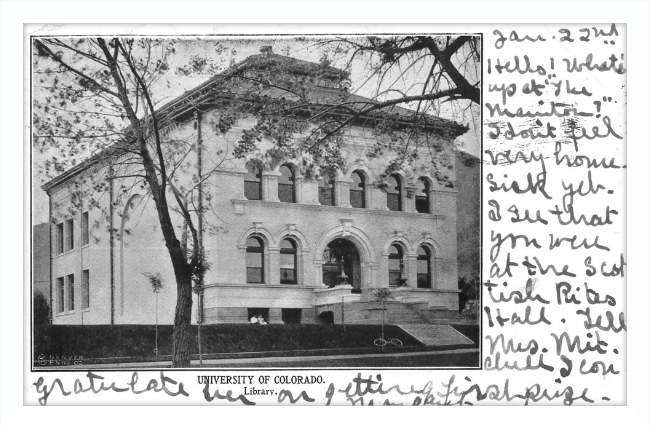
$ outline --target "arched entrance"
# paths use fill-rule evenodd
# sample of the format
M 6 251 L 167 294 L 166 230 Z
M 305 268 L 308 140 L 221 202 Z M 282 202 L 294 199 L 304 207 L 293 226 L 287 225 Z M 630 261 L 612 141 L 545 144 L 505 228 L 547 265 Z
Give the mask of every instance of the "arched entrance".
M 336 238 L 328 244 L 323 253 L 323 264 L 322 268 L 323 282 L 326 286 L 331 287 L 346 285 L 351 285 L 353 289 L 353 293 L 360 293 L 361 283 L 361 266 L 359 253 L 355 245 L 349 240 L 342 238 Z
M 322 324 L 330 324 L 328 325 L 334 324 L 334 313 L 331 311 L 323 311 L 325 312 L 321 312 L 318 316 L 318 322 Z

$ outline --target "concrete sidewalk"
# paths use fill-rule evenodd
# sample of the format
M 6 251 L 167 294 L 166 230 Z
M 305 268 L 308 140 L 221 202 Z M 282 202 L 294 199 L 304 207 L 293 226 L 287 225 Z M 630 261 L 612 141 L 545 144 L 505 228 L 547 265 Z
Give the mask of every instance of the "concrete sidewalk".
M 219 359 L 204 359 L 202 369 L 208 369 L 214 367 L 220 368 L 235 364 L 239 366 L 243 364 L 249 364 L 254 370 L 256 365 L 274 363 L 288 364 L 292 362 L 320 362 L 362 359 L 375 359 L 399 357 L 419 357 L 434 356 L 475 353 L 479 351 L 478 347 L 470 349 L 462 349 L 438 351 L 411 352 L 397 353 L 366 354 L 344 355 L 318 356 L 265 357 L 259 358 Z M 171 361 L 164 361 L 160 362 L 138 362 L 103 364 L 94 364 L 73 366 L 75 370 L 126 369 L 167 369 L 171 368 Z M 199 360 L 191 360 L 192 367 L 198 367 Z M 327 365 L 319 365 L 319 367 L 327 367 Z

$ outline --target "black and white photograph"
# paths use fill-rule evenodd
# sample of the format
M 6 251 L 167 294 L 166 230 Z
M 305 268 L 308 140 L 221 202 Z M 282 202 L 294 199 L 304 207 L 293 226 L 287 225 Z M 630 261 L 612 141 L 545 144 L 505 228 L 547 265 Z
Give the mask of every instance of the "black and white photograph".
M 204 368 L 481 368 L 481 115 L 483 43 L 481 33 L 437 33 L 433 25 L 430 33 L 165 35 L 98 35 L 78 33 L 30 36 L 31 194 L 31 311 L 32 371 L 142 370 Z
M 84 2 L 0 0 L 1 93 L 0 209 L 0 427 L 52 429 L 261 425 L 264 429 L 362 427 L 380 428 L 414 424 L 476 428 L 648 428 L 649 373 L 647 261 L 648 257 L 648 128 L 650 3 L 631 0 L 559 3 L 478 1 L 214 2 Z

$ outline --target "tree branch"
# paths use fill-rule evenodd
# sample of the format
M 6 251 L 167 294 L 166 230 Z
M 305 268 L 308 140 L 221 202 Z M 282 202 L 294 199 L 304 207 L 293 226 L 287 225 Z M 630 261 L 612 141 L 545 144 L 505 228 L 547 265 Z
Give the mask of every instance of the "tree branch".
M 88 76 L 82 72 L 70 66 L 66 63 L 58 56 L 51 51 L 47 46 L 37 39 L 34 39 L 34 44 L 38 50 L 39 54 L 46 56 L 54 61 L 69 71 L 79 76 L 90 83 L 98 88 L 102 91 L 111 95 L 117 98 L 120 98 L 119 94 L 109 89 L 95 80 Z

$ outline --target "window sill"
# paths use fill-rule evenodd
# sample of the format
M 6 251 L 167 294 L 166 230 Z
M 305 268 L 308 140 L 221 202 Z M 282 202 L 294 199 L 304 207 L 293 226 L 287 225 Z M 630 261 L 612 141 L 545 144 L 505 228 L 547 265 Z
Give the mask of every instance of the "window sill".
M 65 251 L 62 253 L 56 255 L 52 258 L 54 259 L 68 255 L 74 253 L 75 249 L 71 249 L 66 251 Z
M 311 289 L 322 288 L 322 286 L 317 286 L 311 285 L 309 286 L 297 284 L 293 285 L 281 284 L 250 283 L 235 284 L 231 283 L 222 283 L 220 284 L 214 284 L 206 285 L 204 289 L 217 288 L 275 288 L 279 289 L 283 288 L 292 289 Z
M 392 287 L 391 285 L 391 290 L 396 292 L 401 291 L 406 291 L 418 293 L 429 294 L 447 293 L 452 294 L 458 294 L 462 292 L 462 290 L 452 289 L 434 289 L 430 288 L 404 287 Z
M 446 218 L 447 215 L 440 213 L 427 213 L 396 211 L 391 211 L 386 208 L 379 209 L 359 208 L 355 208 L 348 206 L 333 206 L 309 203 L 288 203 L 273 201 L 238 199 L 231 200 L 233 205 L 245 206 L 247 205 L 273 207 L 274 208 L 296 206 L 302 209 L 314 211 L 335 211 L 341 213 L 358 213 L 365 212 L 366 214 L 373 215 L 400 217 L 415 217 L 435 219 L 440 218 Z

